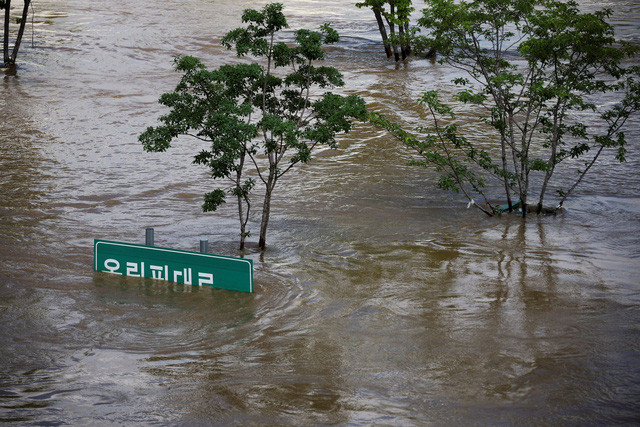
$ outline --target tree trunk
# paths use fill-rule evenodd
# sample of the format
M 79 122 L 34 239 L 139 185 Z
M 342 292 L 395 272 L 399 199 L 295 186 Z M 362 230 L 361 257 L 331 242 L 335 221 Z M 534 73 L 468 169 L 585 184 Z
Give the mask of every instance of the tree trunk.
M 411 55 L 412 51 L 412 49 L 411 45 L 407 40 L 405 48 L 406 50 L 407 56 Z M 409 23 L 407 22 L 404 24 L 405 32 L 408 35 L 410 32 Z M 406 39 L 409 40 L 409 38 Z
M 400 56 L 398 51 L 398 47 L 396 43 L 393 43 L 393 52 L 395 61 L 397 62 L 400 60 Z M 391 37 L 395 36 L 395 24 L 387 18 L 387 22 L 389 26 Z M 390 3 L 390 16 L 393 18 L 395 15 L 395 6 L 392 0 Z
M 403 60 L 410 56 L 411 52 L 411 48 L 409 40 L 409 36 L 410 32 L 409 25 L 410 16 L 407 6 L 403 5 L 398 7 L 397 13 L 399 32 L 401 36 L 401 51 Z
M 19 30 L 12 54 L 10 60 L 10 64 L 15 64 L 16 59 L 23 35 L 25 28 L 26 22 L 28 17 L 28 13 L 31 0 L 24 0 L 24 4 L 23 8 L 22 17 L 20 24 Z
M 238 208 L 238 212 L 240 224 L 240 229 L 241 233 L 240 240 L 240 250 L 244 249 L 245 245 L 245 238 L 246 222 L 244 221 L 243 202 L 244 198 L 240 189 L 242 180 L 242 172 L 244 167 L 244 163 L 246 155 L 246 149 L 241 152 L 238 168 L 236 172 L 236 188 L 238 191 L 237 195 Z M 248 217 L 248 210 L 247 215 Z
M 265 195 L 263 204 L 263 208 L 260 231 L 259 244 L 259 249 L 264 250 L 266 246 L 266 234 L 269 220 L 270 210 L 270 206 L 273 188 L 275 187 L 276 180 L 275 177 L 276 172 L 275 167 L 272 167 L 267 181 Z
M 523 219 L 527 213 L 528 180 L 529 174 L 528 161 L 529 163 L 526 135 L 523 135 L 521 143 L 521 150 L 518 154 L 514 148 L 511 149 L 513 158 L 513 164 L 518 183 L 518 188 L 521 204 L 520 203 Z M 510 112 L 509 121 L 509 140 L 511 141 L 510 146 L 515 148 L 516 144 L 514 136 L 514 131 L 513 126 L 515 121 L 512 112 Z
M 239 249 L 242 250 L 245 248 L 245 237 L 246 239 L 245 230 L 245 224 L 241 224 L 241 230 L 240 245 Z
M 513 210 L 513 205 L 511 197 L 509 185 L 507 176 L 504 179 L 505 190 L 507 201 L 508 208 L 508 212 L 511 213 Z M 505 154 L 504 160 L 506 160 L 506 156 Z
M 553 133 L 550 158 L 549 159 L 549 168 L 545 171 L 545 176 L 541 190 L 538 204 L 537 209 L 537 214 L 540 214 L 542 212 L 543 204 L 544 197 L 547 189 L 548 184 L 554 172 L 556 161 L 558 141 L 559 140 L 558 131 L 558 117 L 559 113 L 560 105 L 557 105 L 554 111 L 554 118 Z
M 237 196 L 238 202 L 238 211 L 240 223 L 240 229 L 241 233 L 240 240 L 240 250 L 244 249 L 245 246 L 246 224 L 244 221 L 243 208 L 243 197 L 240 195 Z
M 390 58 L 392 55 L 392 51 L 390 46 L 388 42 L 388 36 L 384 22 L 382 16 L 381 11 L 377 9 L 373 10 L 379 29 L 382 38 L 385 51 L 387 58 Z
M 5 5 L 4 28 L 3 52 L 3 64 L 8 65 L 10 60 L 9 51 L 9 32 L 10 14 L 11 0 L 6 0 Z
M 525 160 L 523 157 L 522 172 L 523 170 L 523 183 L 522 187 L 523 189 L 520 194 L 521 202 L 522 217 L 525 218 L 528 212 L 527 205 L 528 192 L 529 178 L 529 169 L 525 162 L 528 162 L 528 155 Z
M 547 190 L 548 184 L 553 173 L 554 169 L 553 162 L 551 167 L 546 171 L 545 176 L 541 190 L 537 207 L 536 212 L 539 215 L 542 211 L 544 197 Z M 553 154 L 551 155 L 555 162 L 555 145 L 552 149 Z
M 401 23 L 399 26 L 399 34 L 400 34 L 402 38 L 401 47 L 402 60 L 404 60 L 408 57 L 409 53 L 409 51 L 406 44 L 404 40 L 405 32 L 405 28 Z
M 245 248 L 245 242 L 248 235 L 246 231 L 246 226 L 248 222 L 250 213 L 251 207 L 250 201 L 246 195 L 239 199 L 240 207 L 243 199 L 246 204 L 246 213 L 242 217 L 242 209 L 240 209 L 241 215 L 241 233 L 240 248 L 241 250 Z
M 508 211 L 510 214 L 513 210 L 513 205 L 511 197 L 511 190 L 509 184 L 509 179 L 507 175 L 508 169 L 508 165 L 506 147 L 507 143 L 506 139 L 506 135 L 504 135 L 504 131 L 502 131 L 501 140 L 501 154 L 502 166 L 505 176 L 503 177 L 506 197 L 507 199 Z M 504 121 L 504 117 L 502 120 Z

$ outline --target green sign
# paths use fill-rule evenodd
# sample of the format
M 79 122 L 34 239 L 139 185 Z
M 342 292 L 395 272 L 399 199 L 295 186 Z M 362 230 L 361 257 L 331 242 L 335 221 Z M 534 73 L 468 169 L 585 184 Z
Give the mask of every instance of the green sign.
M 248 292 L 253 292 L 253 265 L 252 260 L 158 247 L 94 239 L 94 270 L 102 271 L 125 276 L 142 277 L 191 285 L 205 285 L 225 289 Z

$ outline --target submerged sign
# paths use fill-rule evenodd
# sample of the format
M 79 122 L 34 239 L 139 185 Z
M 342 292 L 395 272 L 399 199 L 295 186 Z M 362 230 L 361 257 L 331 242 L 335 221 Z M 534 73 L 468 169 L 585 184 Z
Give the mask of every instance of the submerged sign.
M 206 285 L 224 289 L 248 292 L 253 292 L 253 265 L 252 260 L 165 248 L 94 239 L 94 270 L 102 271 L 125 276 L 142 277 L 191 285 Z

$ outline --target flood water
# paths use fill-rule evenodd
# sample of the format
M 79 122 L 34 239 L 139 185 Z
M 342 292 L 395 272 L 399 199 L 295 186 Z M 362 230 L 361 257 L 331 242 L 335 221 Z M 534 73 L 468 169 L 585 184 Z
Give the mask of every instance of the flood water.
M 631 152 L 621 167 L 607 157 L 557 216 L 488 218 L 471 208 L 458 195 L 437 190 L 435 172 L 406 165 L 412 156 L 380 130 L 362 124 L 340 142 L 339 150 L 323 152 L 284 179 L 274 201 L 266 252 L 238 251 L 236 208 L 231 202 L 218 213 L 201 213 L 201 196 L 213 186 L 206 169 L 190 164 L 199 142 L 184 138 L 166 153 L 145 153 L 136 138 L 162 111 L 156 99 L 174 86 L 180 76 L 172 71 L 172 57 L 183 53 L 198 56 L 211 68 L 239 60 L 218 45 L 223 34 L 240 25 L 240 11 L 266 2 L 218 0 L 99 2 L 84 0 L 36 0 L 16 69 L 3 71 L 0 76 L 0 420 L 38 425 L 183 424 L 381 424 L 385 425 L 522 424 L 593 425 L 640 422 L 640 119 L 633 119 L 626 130 Z M 342 0 L 284 0 L 291 28 L 313 28 L 329 20 L 344 38 L 329 50 L 328 63 L 342 70 L 348 85 L 342 91 L 362 95 L 370 106 L 417 126 L 424 114 L 413 101 L 429 88 L 447 89 L 454 71 L 418 57 L 401 65 L 385 60 L 371 13 Z M 144 243 L 144 228 L 155 227 L 156 245 L 196 251 L 200 237 L 209 239 L 211 252 L 253 259 L 256 293 L 250 294 L 127 278 L 92 271 L 93 238 Z M 612 6 L 620 37 L 640 43 L 640 1 L 592 2 L 583 1 L 584 8 Z M 260 219 L 256 208 L 250 226 L 257 237 Z

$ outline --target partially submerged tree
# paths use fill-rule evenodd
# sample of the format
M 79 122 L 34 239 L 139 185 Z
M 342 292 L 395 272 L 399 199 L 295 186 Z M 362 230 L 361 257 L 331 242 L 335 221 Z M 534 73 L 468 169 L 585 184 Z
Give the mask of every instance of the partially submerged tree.
M 335 68 L 314 65 L 324 57 L 323 45 L 338 42 L 338 35 L 329 25 L 323 25 L 319 31 L 297 30 L 291 45 L 276 39 L 276 35 L 288 25 L 280 3 L 269 4 L 259 11 L 250 9 L 243 11 L 242 20 L 249 26 L 231 31 L 221 40 L 227 48 L 234 48 L 240 57 L 248 55 L 262 59 L 263 64 L 226 65 L 209 72 L 200 61 L 191 57 L 178 58 L 176 69 L 185 73 L 174 92 L 162 95 L 160 102 L 172 110 L 160 118 L 162 125 L 149 128 L 139 137 L 146 151 L 165 151 L 173 140 L 180 135 L 189 135 L 208 143 L 209 147 L 195 156 L 194 163 L 208 165 L 214 178 L 228 178 L 232 184 L 226 191 L 220 187 L 205 195 L 204 211 L 215 211 L 225 200 L 225 194 L 231 192 L 238 200 L 242 248 L 248 234 L 246 227 L 251 206 L 251 192 L 257 182 L 249 174 L 265 185 L 259 241 L 259 247 L 264 250 L 273 194 L 281 178 L 297 164 L 308 162 L 314 149 L 321 145 L 336 147 L 336 136 L 351 129 L 353 119 L 365 119 L 366 111 L 363 100 L 356 96 L 343 96 L 327 92 L 328 88 L 344 85 L 342 76 Z
M 3 42 L 3 67 L 7 67 L 15 64 L 17 56 L 21 43 L 24 32 L 31 0 L 24 0 L 23 8 L 21 18 L 18 19 L 19 25 L 15 43 L 10 55 L 10 43 L 9 41 L 10 37 L 11 5 L 11 0 L 0 0 L 0 10 L 4 10 Z
M 411 42 L 412 30 L 410 27 L 410 15 L 413 11 L 412 0 L 365 0 L 356 4 L 358 8 L 369 7 L 373 12 L 380 32 L 387 57 L 394 57 L 396 61 L 405 60 L 411 53 Z
M 535 210 L 540 213 L 554 174 L 560 164 L 571 159 L 581 160 L 584 165 L 573 182 L 557 183 L 560 207 L 606 150 L 613 150 L 618 161 L 625 161 L 626 141 L 622 128 L 629 116 L 640 109 L 640 68 L 623 66 L 624 59 L 637 53 L 639 48 L 615 40 L 613 27 L 606 21 L 612 10 L 581 14 L 576 3 L 551 0 L 524 1 L 518 0 L 493 0 L 482 2 L 455 2 L 451 0 L 427 0 L 428 6 L 419 22 L 430 34 L 427 41 L 440 53 L 440 61 L 464 72 L 466 76 L 452 81 L 461 88 L 455 97 L 457 101 L 477 106 L 478 118 L 493 129 L 492 141 L 477 135 L 460 136 L 452 109 L 442 103 L 435 91 L 426 93 L 421 101 L 430 111 L 432 125 L 420 128 L 417 134 L 408 132 L 379 114 L 372 114 L 371 120 L 387 129 L 422 156 L 422 163 L 435 166 L 442 173 L 440 187 L 462 192 L 470 202 L 489 215 L 504 210 L 512 211 L 516 205 L 521 205 L 524 216 L 527 211 L 527 200 L 536 197 Z M 485 184 L 491 178 L 499 180 L 503 186 L 506 205 L 503 209 L 494 205 L 486 195 Z M 540 183 L 539 188 L 530 188 L 535 173 Z M 618 102 L 604 103 L 602 96 Z
M 201 164 L 209 167 L 212 177 L 218 179 L 228 179 L 232 185 L 224 189 L 218 188 L 204 195 L 203 212 L 214 211 L 225 201 L 226 192 L 237 198 L 240 227 L 240 247 L 244 249 L 245 239 L 248 235 L 246 228 L 249 217 L 251 205 L 249 194 L 255 183 L 253 179 L 244 176 L 248 151 L 254 149 L 251 141 L 258 134 L 257 126 L 251 123 L 251 114 L 256 94 L 259 89 L 258 83 L 263 77 L 263 70 L 256 64 L 225 65 L 214 71 L 208 71 L 199 59 L 188 56 L 176 59 L 176 70 L 184 73 L 174 92 L 162 94 L 160 103 L 170 108 L 170 112 L 159 118 L 163 125 L 155 127 L 149 127 L 139 138 L 145 150 L 159 152 L 167 150 L 174 139 L 181 135 L 188 135 L 207 143 L 207 147 L 194 156 L 194 163 Z

